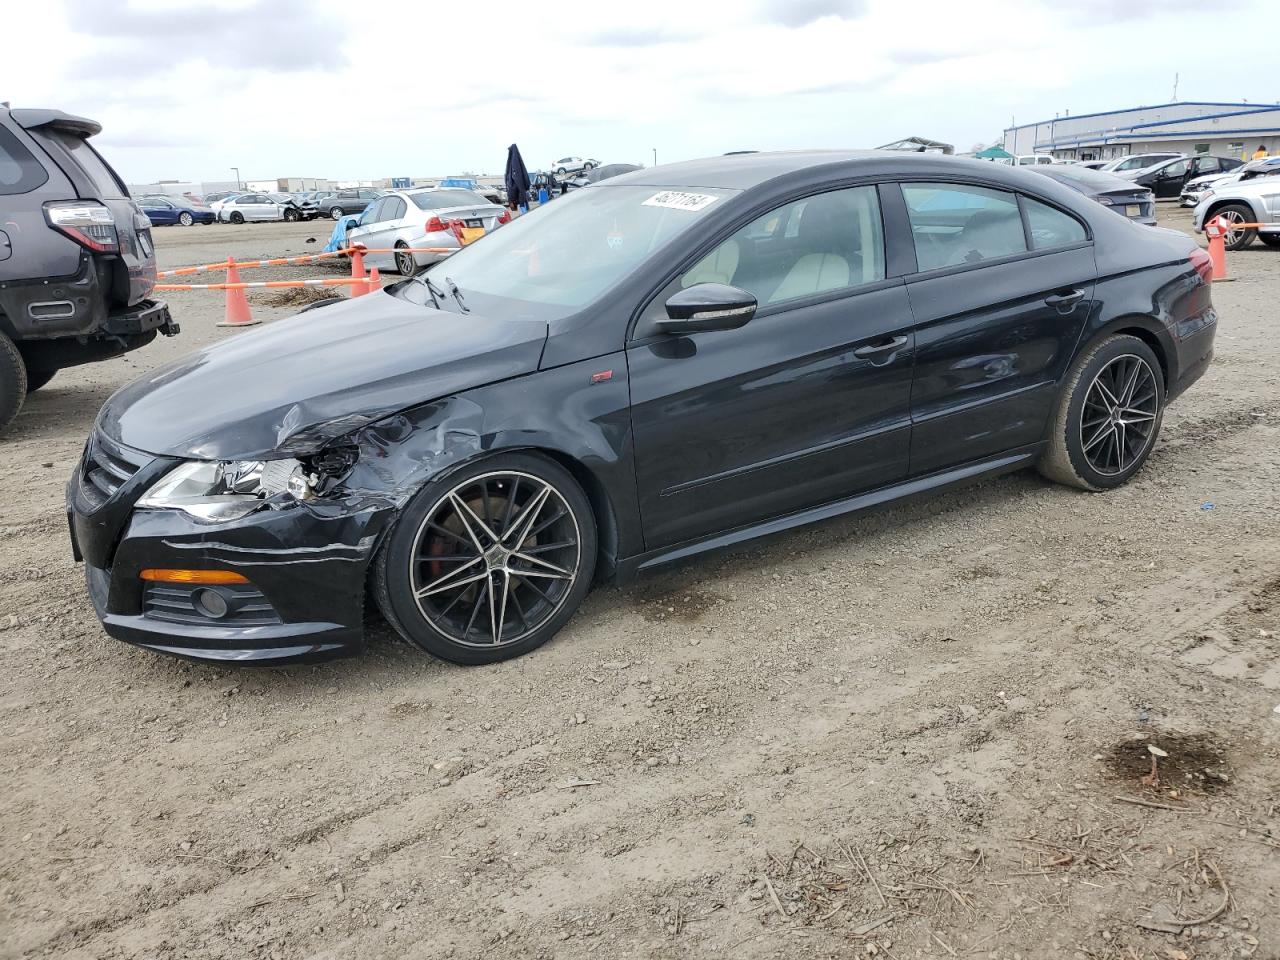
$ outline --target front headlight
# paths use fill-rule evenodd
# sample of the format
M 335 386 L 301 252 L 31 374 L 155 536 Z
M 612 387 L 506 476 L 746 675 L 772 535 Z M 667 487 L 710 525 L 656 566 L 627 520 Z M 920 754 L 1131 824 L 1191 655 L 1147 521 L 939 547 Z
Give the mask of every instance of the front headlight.
M 308 476 L 304 465 L 293 458 L 284 460 L 220 462 L 212 461 L 188 461 L 177 466 L 151 487 L 138 502 L 138 507 L 178 509 L 202 520 L 223 521 L 241 518 L 254 510 L 267 498 L 286 493 L 297 499 L 306 500 L 314 496 L 313 479 Z

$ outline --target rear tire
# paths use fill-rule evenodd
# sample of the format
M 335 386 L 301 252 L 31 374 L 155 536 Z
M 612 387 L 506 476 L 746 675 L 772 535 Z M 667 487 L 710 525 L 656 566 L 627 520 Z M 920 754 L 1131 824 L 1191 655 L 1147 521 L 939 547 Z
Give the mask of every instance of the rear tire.
M 396 269 L 400 276 L 411 277 L 417 273 L 417 264 L 413 254 L 408 252 L 408 247 L 402 240 L 395 244 L 396 253 L 394 257 Z
M 1253 210 L 1244 204 L 1234 203 L 1224 205 L 1215 211 L 1214 216 L 1220 217 L 1225 224 L 1256 222 Z M 1238 250 L 1249 246 L 1257 234 L 1256 229 L 1251 228 L 1242 230 L 1236 229 L 1228 233 L 1225 239 L 1225 248 L 1229 250 Z
M 1273 233 L 1269 234 L 1258 233 L 1258 238 L 1266 246 L 1274 248 L 1280 248 L 1280 234 Z
M 0 431 L 4 430 L 12 421 L 20 411 L 28 391 L 28 382 L 26 366 L 15 344 L 5 335 L 0 332 Z
M 344 215 L 344 211 L 342 207 L 338 206 L 334 206 L 329 209 L 328 214 L 330 218 L 336 221 Z
M 235 211 L 230 214 L 229 219 L 232 224 L 239 225 L 244 223 L 245 219 L 242 213 Z
M 1048 445 L 1036 468 L 1049 480 L 1095 492 L 1120 486 L 1143 466 L 1158 437 L 1164 409 L 1165 385 L 1159 360 L 1149 346 L 1134 336 L 1119 335 L 1106 338 L 1087 348 L 1069 372 L 1052 421 Z
M 38 371 L 28 370 L 27 375 L 26 392 L 28 395 L 48 384 L 56 374 L 58 370 L 54 370 Z
M 591 587 L 596 565 L 597 535 L 591 504 L 573 476 L 560 464 L 536 453 L 503 453 L 472 462 L 426 485 L 405 507 L 372 563 L 371 582 L 373 597 L 391 626 L 410 643 L 446 661 L 469 665 L 493 663 L 526 654 L 550 640 L 572 616 Z

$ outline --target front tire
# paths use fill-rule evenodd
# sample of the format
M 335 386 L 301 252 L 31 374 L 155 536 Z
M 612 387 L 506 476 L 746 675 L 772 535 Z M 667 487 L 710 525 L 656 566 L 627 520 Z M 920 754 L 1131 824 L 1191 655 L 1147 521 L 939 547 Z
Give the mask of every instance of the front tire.
M 294 222 L 299 219 L 299 215 L 297 211 L 292 209 L 285 209 L 283 218 L 287 222 Z
M 242 213 L 237 211 L 231 213 L 229 217 L 230 222 L 235 225 L 240 225 L 244 223 L 245 219 Z
M 329 209 L 328 214 L 330 218 L 336 221 L 344 215 L 344 210 L 340 206 L 336 206 Z
M 178 219 L 179 224 L 185 227 L 189 227 L 193 225 L 194 219 L 191 213 L 185 211 L 180 213 Z
M 18 414 L 28 392 L 28 380 L 26 366 L 15 344 L 4 334 L 0 332 L 0 431 L 4 430 Z
M 372 565 L 373 594 L 386 619 L 409 642 L 442 659 L 468 665 L 492 663 L 527 654 L 551 639 L 573 615 L 590 588 L 595 569 L 597 542 L 596 525 L 589 501 L 572 474 L 554 461 L 533 453 L 509 453 L 473 462 L 427 485 L 406 507 Z
M 1255 222 L 1254 214 L 1251 208 L 1243 204 L 1227 204 L 1217 210 L 1214 215 L 1222 220 L 1229 229 L 1224 238 L 1225 249 L 1236 250 L 1242 249 L 1250 245 L 1257 233 L 1256 229 L 1250 228 L 1246 229 L 1232 228 L 1232 224 L 1248 223 Z
M 1118 335 L 1103 340 L 1086 349 L 1068 375 L 1054 416 L 1047 448 L 1037 467 L 1046 478 L 1085 490 L 1100 491 L 1120 486 L 1142 468 L 1157 438 L 1162 420 L 1165 388 L 1160 362 L 1149 346 L 1134 336 Z

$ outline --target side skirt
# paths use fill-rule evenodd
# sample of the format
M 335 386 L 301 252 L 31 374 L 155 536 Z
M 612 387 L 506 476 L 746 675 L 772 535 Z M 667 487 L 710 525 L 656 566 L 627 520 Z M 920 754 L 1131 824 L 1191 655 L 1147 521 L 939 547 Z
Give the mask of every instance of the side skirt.
M 1007 451 L 1002 454 L 843 499 L 735 529 L 618 560 L 613 580 L 617 583 L 625 583 L 655 568 L 684 561 L 709 552 L 729 548 L 750 540 L 780 534 L 799 527 L 844 515 L 872 509 L 924 494 L 932 494 L 982 478 L 1015 471 L 1034 464 L 1043 449 L 1043 444 L 1039 443 Z

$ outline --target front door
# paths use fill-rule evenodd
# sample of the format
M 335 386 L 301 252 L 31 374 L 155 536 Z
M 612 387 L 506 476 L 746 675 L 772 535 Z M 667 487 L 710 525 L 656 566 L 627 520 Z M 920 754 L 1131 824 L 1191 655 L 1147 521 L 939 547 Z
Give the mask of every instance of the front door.
M 906 280 L 911 307 L 916 320 L 916 358 L 912 397 L 911 474 L 919 476 L 1037 443 L 1041 439 L 1090 309 L 1096 277 L 1093 249 L 1084 224 L 1068 213 L 1029 197 L 975 186 L 943 183 L 904 183 L 902 187 L 920 271 Z
M 876 188 L 867 186 L 814 195 L 788 203 L 752 221 L 684 271 L 645 310 L 628 351 L 638 488 L 646 548 L 656 549 L 890 484 L 906 476 L 910 431 L 909 406 L 913 353 L 912 322 L 903 281 L 885 278 L 884 243 Z M 757 315 L 741 329 L 677 336 L 658 333 L 651 323 L 671 293 L 701 283 L 727 283 L 752 293 L 758 301 Z

